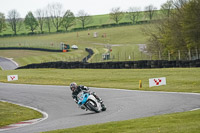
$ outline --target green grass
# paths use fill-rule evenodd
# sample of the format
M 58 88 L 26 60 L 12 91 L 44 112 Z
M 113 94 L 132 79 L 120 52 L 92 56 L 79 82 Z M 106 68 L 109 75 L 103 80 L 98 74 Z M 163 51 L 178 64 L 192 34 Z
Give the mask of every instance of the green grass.
M 46 132 L 49 133 L 80 133 L 78 132 L 86 133 L 90 132 L 95 133 L 199 133 L 200 129 L 200 119 L 199 114 L 200 116 L 200 110 L 196 110 L 198 111 L 191 111 L 182 113 L 178 113 L 163 115 L 150 117 L 137 119 L 123 121 L 104 123 L 105 124 L 100 124 L 85 126 L 78 127 L 76 128 L 72 128 L 60 130 Z
M 102 15 L 94 15 L 90 17 L 92 17 L 92 21 L 88 24 L 85 25 L 85 27 L 96 26 L 101 26 L 103 24 L 108 24 L 115 23 L 115 21 L 110 19 L 110 18 L 109 14 L 104 14 Z M 21 27 L 20 31 L 17 32 L 17 34 L 27 34 L 31 32 L 31 31 L 26 29 L 24 23 L 23 23 Z M 145 12 L 141 12 L 140 17 L 139 15 L 138 21 L 142 21 L 149 20 L 148 16 L 144 14 L 146 13 Z M 80 22 L 81 21 L 76 20 L 76 24 L 68 29 L 68 31 L 72 30 L 74 28 L 82 28 L 82 26 Z M 7 34 L 13 34 L 13 32 L 9 26 L 7 26 L 7 29 L 1 33 L 0 34 L 0 35 Z M 118 23 L 131 22 L 130 19 L 129 20 L 125 14 L 124 18 Z M 157 11 L 156 14 L 155 14 L 153 19 L 159 19 L 161 16 L 160 11 Z M 51 33 L 55 33 L 56 32 L 56 28 L 52 25 L 51 26 Z M 48 33 L 48 29 L 46 25 L 44 25 L 43 29 L 44 33 Z M 40 33 L 40 31 L 39 27 L 33 32 L 38 33 Z M 64 27 L 60 27 L 59 30 L 64 31 L 65 31 L 65 28 Z
M 4 127 L 3 126 L 15 123 L 22 121 L 34 119 L 38 118 L 42 118 L 42 114 L 38 112 L 28 108 L 23 107 L 9 103 L 5 102 L 0 102 L 0 127 Z
M 19 66 L 23 66 L 28 64 L 37 63 L 60 61 L 81 61 L 83 58 L 84 57 L 88 55 L 88 53 L 86 51 L 82 50 L 74 50 L 71 52 L 65 52 L 67 53 L 59 52 L 47 52 L 27 50 L 0 50 L 0 56 L 9 58 L 13 58 L 19 65 Z
M 7 75 L 13 75 L 17 74 L 19 77 L 19 81 L 13 81 L 12 83 L 36 84 L 40 84 L 47 85 L 47 84 L 54 85 L 68 85 L 75 80 L 78 84 L 82 84 L 91 87 L 117 88 L 135 90 L 139 90 L 139 80 L 143 80 L 142 81 L 143 88 L 140 90 L 146 90 L 176 92 L 195 92 L 200 93 L 200 68 L 166 68 L 162 69 L 30 69 L 6 71 L 0 71 L 0 82 L 7 82 Z M 166 77 L 167 82 L 167 86 L 153 87 L 149 88 L 149 78 L 157 78 L 159 77 Z
M 70 57 L 73 58 L 75 56 L 79 58 L 84 58 L 86 54 L 85 50 L 86 46 L 95 50 L 95 54 L 91 60 L 91 62 L 97 62 L 102 61 L 102 54 L 107 52 L 106 45 L 110 45 L 113 50 L 111 53 L 114 61 L 129 59 L 128 58 L 130 55 L 132 60 L 134 54 L 134 60 L 138 60 L 141 59 L 137 44 L 146 44 L 147 36 L 142 35 L 141 28 L 145 25 L 135 25 L 131 26 L 127 26 L 112 28 L 100 29 L 85 31 L 68 33 L 56 34 L 44 35 L 28 36 L 10 37 L 0 38 L 0 47 L 30 47 L 39 48 L 56 49 L 60 49 L 60 41 L 71 45 L 76 44 L 79 48 L 80 51 L 73 51 L 66 54 L 61 54 L 55 55 L 58 53 L 51 53 L 52 59 L 49 58 L 50 53 L 46 52 L 21 52 L 17 50 L 8 51 L 6 50 L 0 50 L 0 56 L 12 58 L 21 65 L 24 65 L 32 63 L 37 63 L 49 61 L 62 60 L 66 61 L 66 58 Z M 93 34 L 94 32 L 98 32 L 98 37 L 94 39 Z M 102 34 L 106 33 L 106 38 L 102 38 Z M 22 54 L 24 56 L 18 56 Z M 87 34 L 90 33 L 90 35 Z M 78 33 L 78 38 L 77 36 Z
M 29 36 L 6 37 L 4 37 L 0 38 L 0 47 L 7 47 L 11 46 L 20 47 L 39 47 L 53 49 L 60 49 L 60 42 L 62 42 L 70 44 L 75 44 L 79 46 L 81 48 L 85 48 L 86 45 L 87 47 L 94 46 L 99 46 L 94 44 L 94 43 L 113 44 L 141 44 L 146 43 L 146 39 L 147 37 L 142 34 L 141 29 L 144 25 L 134 25 L 130 26 L 116 27 L 111 28 L 99 29 L 91 30 L 76 32 L 66 33 L 52 34 Z M 92 37 L 94 32 L 97 32 L 99 36 L 96 38 Z M 106 38 L 102 38 L 102 34 L 106 33 Z M 90 35 L 87 34 L 90 33 Z M 78 37 L 77 35 L 78 32 Z
M 157 91 L 182 92 L 193 92 L 200 93 L 200 68 L 167 68 L 163 69 L 29 69 L 6 71 L 0 71 L 0 82 L 7 82 L 7 75 L 13 75 L 17 74 L 20 80 L 11 82 L 9 83 L 39 84 L 62 85 L 68 86 L 71 82 L 75 81 L 79 84 L 85 85 L 91 87 L 120 88 L 122 89 L 139 90 L 139 80 L 142 80 L 143 86 L 142 90 Z M 61 133 L 68 132 L 92 132 L 90 131 L 99 132 L 136 132 L 149 133 L 162 132 L 166 133 L 171 132 L 190 133 L 188 132 L 197 133 L 200 129 L 200 110 L 196 111 L 193 111 L 181 113 L 171 114 L 151 117 L 139 119 L 130 120 L 126 121 L 114 122 L 89 126 L 85 126 L 81 127 L 63 130 L 53 131 L 51 132 L 57 132 Z M 148 78 L 155 78 L 158 77 L 167 77 L 167 85 L 165 86 L 154 87 L 148 88 Z

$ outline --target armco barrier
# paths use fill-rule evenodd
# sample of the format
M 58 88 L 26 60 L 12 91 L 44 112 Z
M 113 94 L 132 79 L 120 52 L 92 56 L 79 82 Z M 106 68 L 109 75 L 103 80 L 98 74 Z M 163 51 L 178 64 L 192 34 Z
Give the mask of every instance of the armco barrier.
M 96 63 L 78 62 L 61 62 L 63 61 L 55 62 L 50 62 L 38 64 L 32 64 L 25 66 L 19 67 L 16 69 L 21 69 L 38 68 L 51 68 L 70 69 L 80 68 L 97 69 L 131 69 L 136 68 L 140 69 L 145 68 L 166 68 L 185 67 L 200 67 L 200 60 L 184 61 L 175 61 L 157 60 L 140 60 L 142 61 L 137 61 L 119 62 L 102 62 Z

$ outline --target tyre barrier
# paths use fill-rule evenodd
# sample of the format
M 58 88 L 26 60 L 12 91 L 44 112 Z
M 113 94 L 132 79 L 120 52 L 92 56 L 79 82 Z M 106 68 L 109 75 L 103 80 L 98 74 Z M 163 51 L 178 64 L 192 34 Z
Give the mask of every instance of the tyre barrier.
M 88 56 L 87 56 L 84 58 L 83 58 L 82 62 L 87 62 L 90 57 L 91 59 L 91 57 L 94 53 L 92 49 L 88 48 L 85 48 L 85 52 L 86 51 L 89 53 Z
M 184 61 L 176 61 L 158 60 L 143 60 L 139 61 L 132 61 L 114 62 L 102 62 L 96 63 L 78 62 L 65 62 L 61 61 L 55 62 L 51 62 L 36 64 L 30 64 L 26 66 L 19 67 L 16 69 L 27 69 L 44 68 L 50 68 L 69 69 L 83 68 L 92 69 L 131 69 L 138 68 L 136 69 L 151 68 L 165 68 L 186 67 L 200 67 L 200 60 Z
M 64 52 L 61 50 L 50 49 L 40 48 L 36 48 L 22 47 L 1 47 L 0 50 L 34 50 L 41 51 L 54 52 Z

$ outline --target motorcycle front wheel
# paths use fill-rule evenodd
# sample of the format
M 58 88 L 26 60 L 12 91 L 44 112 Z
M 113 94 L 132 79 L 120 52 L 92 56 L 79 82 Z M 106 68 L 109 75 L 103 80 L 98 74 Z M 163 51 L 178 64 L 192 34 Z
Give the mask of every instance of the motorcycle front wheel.
M 96 103 L 97 102 L 95 102 L 91 100 L 90 99 L 87 103 L 87 107 L 89 108 L 93 111 L 97 113 L 101 112 L 99 111 Z

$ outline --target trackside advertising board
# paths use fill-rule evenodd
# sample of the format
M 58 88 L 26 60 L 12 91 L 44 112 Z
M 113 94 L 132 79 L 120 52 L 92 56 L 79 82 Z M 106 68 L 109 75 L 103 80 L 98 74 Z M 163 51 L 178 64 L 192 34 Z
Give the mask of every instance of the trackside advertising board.
M 153 78 L 149 79 L 149 87 L 157 86 L 166 85 L 166 77 L 162 77 L 160 78 Z
M 18 75 L 8 75 L 7 78 L 8 81 L 13 81 L 18 80 Z

